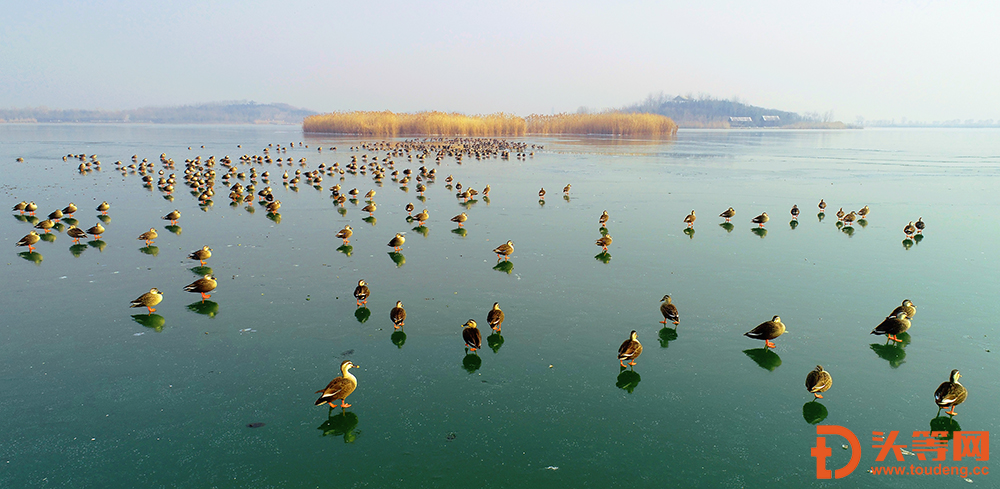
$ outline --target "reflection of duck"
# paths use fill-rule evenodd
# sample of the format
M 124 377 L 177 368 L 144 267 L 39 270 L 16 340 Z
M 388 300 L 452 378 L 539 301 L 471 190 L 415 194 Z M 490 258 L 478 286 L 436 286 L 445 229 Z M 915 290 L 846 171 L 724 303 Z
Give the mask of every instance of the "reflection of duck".
M 906 353 L 904 348 L 905 342 L 901 344 L 894 343 L 886 344 L 873 343 L 869 345 L 871 350 L 875 352 L 878 357 L 889 362 L 890 366 L 895 369 L 905 362 Z M 904 337 L 908 336 L 905 332 L 901 335 Z
M 496 354 L 502 346 L 505 340 L 499 333 L 495 332 L 487 337 L 487 341 L 488 347 L 492 349 Z
M 353 246 L 351 245 L 343 245 L 335 249 L 337 250 L 337 251 L 342 253 L 349 257 L 350 256 L 352 255 L 353 251 Z
M 809 372 L 805 381 L 805 385 L 808 391 L 814 394 L 816 400 L 824 397 L 819 393 L 828 391 L 832 385 L 832 377 L 828 372 L 824 370 L 822 366 L 817 365 L 815 369 Z
M 671 296 L 668 294 L 663 296 L 662 301 L 659 308 L 664 320 L 660 321 L 661 324 L 665 324 L 668 320 L 677 326 L 679 323 L 679 312 L 676 306 L 672 303 Z
M 819 423 L 826 419 L 828 415 L 828 411 L 825 406 L 814 399 L 814 400 L 804 404 L 802 411 L 804 420 L 808 423 L 814 425 Z
M 896 335 L 907 331 L 911 327 L 911 322 L 906 317 L 906 311 L 898 311 L 895 316 L 889 316 L 873 329 L 870 334 L 877 335 L 886 335 L 888 340 L 900 342 Z
M 394 325 L 394 329 L 399 329 L 403 327 L 406 316 L 406 312 L 401 301 L 397 301 L 395 307 L 392 308 L 390 312 L 390 318 Z
M 727 233 L 731 233 L 735 227 L 732 223 L 728 222 L 724 222 L 719 224 L 719 226 L 723 228 Z
M 939 407 L 939 409 L 950 408 L 946 413 L 952 416 L 956 415 L 955 408 L 966 400 L 967 396 L 967 389 L 958 381 L 961 376 L 959 370 L 955 369 L 951 371 L 949 381 L 943 383 L 934 391 L 934 398 L 935 402 Z
M 406 262 L 405 256 L 398 252 L 388 252 L 389 257 L 398 268 L 402 267 Z
M 463 326 L 462 336 L 467 347 L 473 352 L 477 351 L 481 346 L 482 341 L 481 334 L 477 327 L 477 323 L 473 319 L 469 319 Z
M 344 360 L 340 366 L 341 376 L 334 379 L 323 389 L 316 391 L 316 393 L 321 393 L 321 397 L 314 402 L 318 406 L 327 403 L 331 408 L 338 407 L 332 402 L 339 399 L 341 403 L 340 407 L 344 408 L 351 407 L 351 404 L 346 403 L 346 399 L 356 388 L 358 384 L 357 379 L 349 370 L 356 367 L 350 360 Z
M 36 252 L 19 252 L 18 256 L 39 266 L 42 261 L 43 261 L 43 257 L 40 253 Z
M 662 348 L 666 348 L 669 346 L 669 342 L 677 339 L 678 337 L 677 328 L 668 328 L 664 326 L 658 333 L 658 337 Z
M 692 240 L 695 233 L 695 229 L 693 228 L 684 228 L 683 233 L 689 237 Z
M 211 297 L 208 293 L 216 289 L 217 283 L 215 277 L 210 274 L 208 274 L 184 287 L 183 290 L 190 292 L 201 294 L 202 301 Z
M 406 338 L 406 333 L 401 330 L 396 330 L 391 334 L 390 338 L 393 344 L 400 348 L 405 344 Z
M 642 352 L 642 345 L 637 339 L 637 332 L 632 330 L 628 339 L 621 344 L 617 354 L 622 368 L 626 368 L 624 361 L 626 360 L 630 360 L 629 365 L 635 366 L 636 362 L 635 361 Z
M 792 230 L 796 229 L 799 223 L 797 219 L 793 219 L 789 221 L 789 225 Z
M 766 237 L 767 233 L 767 229 L 758 227 L 759 228 L 751 228 L 751 232 L 762 239 Z
M 188 310 L 195 313 L 213 318 L 219 313 L 219 303 L 209 300 L 195 302 L 186 306 Z
M 962 431 L 962 429 L 958 422 L 953 417 L 947 416 L 938 416 L 930 421 L 930 431 L 935 432 L 946 432 L 945 436 L 936 436 L 940 440 L 949 440 L 953 439 L 954 433 L 956 431 Z
M 467 353 L 463 358 L 462 366 L 467 372 L 471 374 L 478 370 L 482 366 L 482 361 L 481 357 L 477 354 L 473 353 Z
M 129 308 L 146 307 L 151 314 L 157 310 L 153 307 L 162 301 L 163 297 L 162 293 L 156 288 L 151 288 L 150 291 L 143 294 L 131 302 Z
M 356 439 L 359 433 L 355 429 L 359 422 L 359 418 L 355 413 L 344 411 L 333 416 L 328 416 L 327 420 L 316 429 L 322 431 L 322 436 L 343 436 L 345 443 L 353 443 Z
M 822 222 L 825 217 L 825 213 L 821 212 L 817 214 L 817 216 L 818 222 Z
M 137 314 L 130 317 L 137 323 L 145 327 L 153 329 L 156 332 L 162 332 L 165 323 L 165 319 L 163 316 L 156 314 L 149 314 L 147 315 Z
M 728 209 L 722 212 L 719 216 L 725 218 L 725 222 L 730 222 L 731 218 L 735 216 L 735 211 L 733 207 L 729 207 Z
M 620 372 L 616 380 L 616 387 L 622 389 L 631 394 L 641 381 L 641 376 L 633 370 L 626 369 Z
M 70 246 L 69 250 L 71 254 L 75 257 L 79 257 L 90 247 L 86 244 L 75 244 Z
M 774 343 L 770 341 L 780 336 L 786 332 L 786 328 L 779 316 L 775 315 L 770 321 L 763 322 L 750 331 L 743 335 L 755 339 L 765 340 L 765 349 L 775 347 Z
M 494 266 L 492 268 L 497 271 L 509 274 L 511 274 L 514 266 L 513 262 L 507 261 L 502 261 L 504 262 L 499 262 Z
M 912 319 L 916 312 L 916 308 L 914 304 L 908 299 L 903 299 L 901 306 L 896 307 L 889 316 L 894 317 L 901 312 L 905 313 L 907 319 Z
M 505 314 L 501 309 L 498 302 L 495 302 L 487 315 L 487 323 L 491 328 L 493 330 L 499 333 L 501 330 L 502 324 L 505 318 Z
M 597 254 L 594 258 L 599 261 L 605 264 L 609 263 L 612 257 L 610 253 L 606 251 L 602 251 L 601 253 Z
M 359 323 L 364 323 L 371 317 L 371 312 L 369 308 L 365 307 L 358 307 L 355 312 L 355 316 Z
M 451 230 L 452 233 L 458 235 L 463 238 L 467 236 L 468 232 L 467 228 L 462 227 L 458 227 L 456 228 Z
M 753 360 L 759 366 L 764 369 L 769 371 L 773 371 L 782 364 L 780 356 L 775 352 L 766 348 L 756 348 L 752 349 L 744 350 L 743 353 Z

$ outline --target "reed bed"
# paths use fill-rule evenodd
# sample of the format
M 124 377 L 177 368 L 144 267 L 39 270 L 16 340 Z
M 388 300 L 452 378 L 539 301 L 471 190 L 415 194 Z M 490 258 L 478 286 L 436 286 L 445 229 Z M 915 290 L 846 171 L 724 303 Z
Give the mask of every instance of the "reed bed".
M 526 120 L 528 133 L 544 135 L 561 134 L 594 134 L 624 136 L 676 136 L 677 126 L 670 118 L 658 114 L 605 112 L 593 114 L 560 114 L 548 116 L 542 115 L 531 115 Z
M 403 113 L 364 111 L 355 111 L 313 115 L 304 119 L 303 128 L 306 133 L 333 133 L 385 137 L 414 136 L 423 135 L 497 137 L 515 137 L 530 134 L 546 135 L 563 134 L 592 134 L 641 137 L 671 136 L 677 133 L 677 126 L 670 118 L 660 115 L 644 113 L 626 113 L 610 112 L 591 114 L 532 115 L 525 118 L 503 113 L 470 116 L 465 114 L 437 112 Z
M 358 135 L 388 137 L 426 135 L 455 136 L 496 136 L 513 137 L 525 135 L 526 123 L 523 118 L 508 114 L 501 113 L 471 116 L 457 113 L 431 112 L 423 112 L 412 114 L 402 113 L 353 111 L 355 112 L 339 112 L 310 116 L 303 121 L 304 132 L 321 133 L 336 133 Z

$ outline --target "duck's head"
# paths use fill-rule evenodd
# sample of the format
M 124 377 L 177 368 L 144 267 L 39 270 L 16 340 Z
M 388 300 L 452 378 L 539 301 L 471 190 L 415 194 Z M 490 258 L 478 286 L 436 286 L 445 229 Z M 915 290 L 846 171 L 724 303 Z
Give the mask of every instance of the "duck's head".
M 637 340 L 637 331 L 633 330 L 630 333 L 630 339 L 634 341 L 635 340 Z
M 903 306 L 913 306 L 913 304 L 909 299 L 905 299 L 902 303 Z
M 665 294 L 661 300 L 661 302 L 664 301 L 669 301 L 671 298 L 672 297 L 668 294 Z
M 907 315 L 906 312 L 901 311 L 896 314 L 895 319 L 900 320 L 905 320 Z
M 162 295 L 162 292 L 160 291 L 156 288 L 151 288 L 150 291 L 150 293 L 158 295 Z
M 359 280 L 358 285 L 359 286 L 363 286 L 367 285 L 365 281 L 363 280 Z
M 403 307 L 403 305 L 401 301 L 397 301 L 396 303 L 396 307 L 401 308 Z
M 477 328 L 477 324 L 475 320 L 473 319 L 469 319 L 466 323 L 461 326 L 464 328 Z
M 781 319 L 779 316 L 775 315 L 774 317 L 773 315 L 772 321 L 776 323 L 781 323 Z
M 950 374 L 950 381 L 956 384 L 961 376 L 961 375 L 958 369 L 953 369 Z
M 343 373 L 347 373 L 350 368 L 357 368 L 358 366 L 354 364 L 350 360 L 346 360 L 342 362 L 341 366 L 341 370 Z
M 492 307 L 493 310 L 498 310 L 500 309 L 499 304 L 498 302 L 495 302 Z

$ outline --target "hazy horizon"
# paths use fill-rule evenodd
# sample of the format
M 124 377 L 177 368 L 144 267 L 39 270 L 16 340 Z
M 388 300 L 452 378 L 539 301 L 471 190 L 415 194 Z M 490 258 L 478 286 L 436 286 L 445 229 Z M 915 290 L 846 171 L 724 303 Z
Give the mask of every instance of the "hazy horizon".
M 1000 79 L 1000 69 L 993 61 L 1000 50 L 994 31 L 1000 5 L 983 2 L 842 2 L 825 5 L 778 1 L 745 2 L 631 2 L 622 6 L 591 2 L 461 4 L 376 1 L 359 4 L 332 5 L 301 1 L 144 4 L 116 1 L 92 5 L 45 1 L 7 5 L 0 46 L 0 107 L 116 110 L 237 100 L 287 104 L 316 111 L 363 110 L 543 113 L 612 108 L 637 102 L 652 93 L 707 95 L 792 112 L 833 112 L 835 119 L 852 122 L 857 118 L 931 120 L 1000 119 L 1000 94 L 993 88 Z

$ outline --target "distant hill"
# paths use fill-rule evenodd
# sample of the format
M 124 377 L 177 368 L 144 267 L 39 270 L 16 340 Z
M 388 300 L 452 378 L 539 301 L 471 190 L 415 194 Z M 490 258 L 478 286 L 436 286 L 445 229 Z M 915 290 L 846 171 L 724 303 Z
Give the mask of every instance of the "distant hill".
M 171 107 L 148 107 L 119 111 L 89 110 L 64 110 L 43 108 L 9 109 L 0 109 L 0 122 L 30 122 L 111 123 L 193 123 L 216 124 L 300 124 L 308 116 L 316 114 L 315 112 L 280 103 L 268 104 L 260 104 L 250 101 L 223 102 Z
M 682 128 L 772 127 L 795 128 L 846 128 L 846 124 L 832 121 L 832 112 L 821 116 L 817 114 L 809 114 L 801 115 L 797 113 L 765 108 L 746 104 L 736 100 L 726 100 L 703 96 L 697 98 L 682 96 L 670 96 L 662 94 L 651 95 L 641 102 L 620 108 L 624 112 L 638 112 L 660 114 L 672 119 Z

